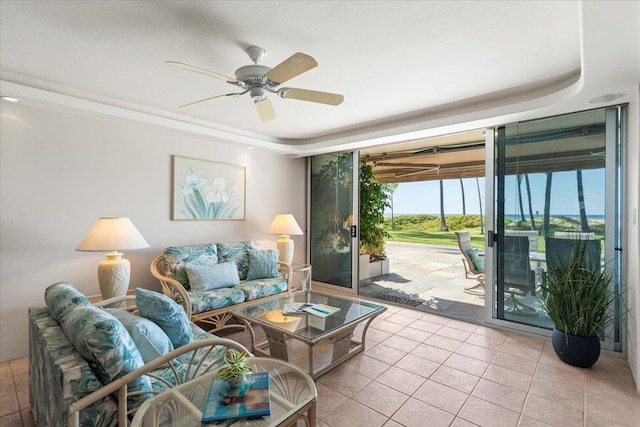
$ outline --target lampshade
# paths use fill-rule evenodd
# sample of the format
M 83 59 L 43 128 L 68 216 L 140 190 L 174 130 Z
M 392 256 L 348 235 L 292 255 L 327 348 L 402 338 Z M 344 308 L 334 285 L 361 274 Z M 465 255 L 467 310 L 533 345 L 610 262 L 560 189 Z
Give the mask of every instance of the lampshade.
M 279 261 L 290 264 L 292 262 L 294 250 L 294 242 L 289 237 L 289 235 L 302 235 L 303 233 L 302 229 L 300 228 L 292 214 L 278 214 L 266 232 L 270 234 L 278 234 L 282 237 L 277 241 L 277 246 L 279 253 Z
M 118 296 L 125 295 L 129 286 L 130 270 L 130 264 L 128 260 L 122 258 L 123 254 L 117 251 L 139 249 L 149 247 L 148 243 L 133 224 L 127 216 L 118 218 L 99 218 L 75 250 L 80 251 L 110 252 L 106 254 L 106 258 L 101 261 L 98 268 L 98 280 L 103 300 Z
M 78 251 L 94 251 L 99 252 L 140 249 L 150 246 L 128 217 L 110 218 L 98 218 L 98 220 L 80 243 L 76 249 Z
M 292 214 L 278 214 L 275 218 L 270 226 L 266 232 L 270 234 L 287 235 L 302 235 L 303 233 L 302 229 L 299 226 Z

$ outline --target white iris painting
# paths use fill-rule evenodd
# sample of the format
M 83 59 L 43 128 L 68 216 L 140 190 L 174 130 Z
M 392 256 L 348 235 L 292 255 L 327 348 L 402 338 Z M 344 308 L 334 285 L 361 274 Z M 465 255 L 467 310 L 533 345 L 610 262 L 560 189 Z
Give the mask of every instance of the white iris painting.
M 172 220 L 245 220 L 245 167 L 179 156 L 173 156 L 173 197 Z

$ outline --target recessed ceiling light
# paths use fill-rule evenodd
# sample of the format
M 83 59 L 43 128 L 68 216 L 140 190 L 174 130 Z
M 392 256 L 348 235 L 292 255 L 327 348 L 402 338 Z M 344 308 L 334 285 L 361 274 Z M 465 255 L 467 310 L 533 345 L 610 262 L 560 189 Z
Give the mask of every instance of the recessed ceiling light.
M 610 102 L 623 97 L 627 94 L 624 93 L 611 93 L 613 94 L 608 94 L 598 97 L 592 99 L 587 102 L 591 104 L 596 104 Z
M 253 150 L 255 148 L 252 146 L 247 146 L 246 148 L 249 150 Z
M 20 102 L 20 100 L 16 98 L 7 96 L 0 96 L 1 99 L 9 102 L 13 102 L 15 103 Z

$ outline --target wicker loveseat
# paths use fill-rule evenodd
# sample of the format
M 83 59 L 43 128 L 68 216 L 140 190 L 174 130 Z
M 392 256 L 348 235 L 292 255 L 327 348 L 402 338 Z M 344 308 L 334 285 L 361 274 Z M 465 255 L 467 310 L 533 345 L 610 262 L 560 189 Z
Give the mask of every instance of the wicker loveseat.
M 61 282 L 48 287 L 45 293 L 46 307 L 29 308 L 29 397 L 34 419 L 37 426 L 125 426 L 138 407 L 149 397 L 217 368 L 222 364 L 229 348 L 246 351 L 243 346 L 231 340 L 219 338 L 206 332 L 188 320 L 182 308 L 158 292 L 136 289 L 136 295 L 115 298 L 93 305 L 69 283 Z M 147 299 L 145 304 L 153 308 L 171 306 L 172 313 L 158 309 L 155 314 L 147 315 L 152 318 L 158 314 L 165 317 L 151 320 L 138 314 L 142 303 L 141 295 Z M 180 324 L 182 329 L 173 327 Z M 167 324 L 172 331 L 166 329 Z
M 163 254 L 152 261 L 150 269 L 153 276 L 159 279 L 164 294 L 182 305 L 190 320 L 206 328 L 210 333 L 231 327 L 243 327 L 232 321 L 231 309 L 252 303 L 259 299 L 274 299 L 291 290 L 292 269 L 290 264 L 279 262 L 277 250 L 260 250 L 257 242 L 253 241 L 214 243 L 189 246 L 175 246 L 166 248 Z M 228 274 L 217 271 L 230 266 L 234 267 L 237 273 L 234 281 L 229 279 Z M 200 276 L 197 289 L 194 282 L 194 274 Z

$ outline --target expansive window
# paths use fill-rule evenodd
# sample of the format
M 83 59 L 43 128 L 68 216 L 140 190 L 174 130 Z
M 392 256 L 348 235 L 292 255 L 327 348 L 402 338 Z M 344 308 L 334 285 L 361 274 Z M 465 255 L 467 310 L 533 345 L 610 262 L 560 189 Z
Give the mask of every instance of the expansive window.
M 599 242 L 603 265 L 618 272 L 619 227 L 621 210 L 619 197 L 621 108 L 609 108 L 520 123 L 509 124 L 496 130 L 495 163 L 496 172 L 495 241 L 495 295 L 492 317 L 535 327 L 552 328 L 551 322 L 538 303 L 541 268 L 545 267 L 548 238 L 571 240 L 595 240 Z M 610 346 L 615 348 L 620 329 L 614 328 L 611 332 Z

